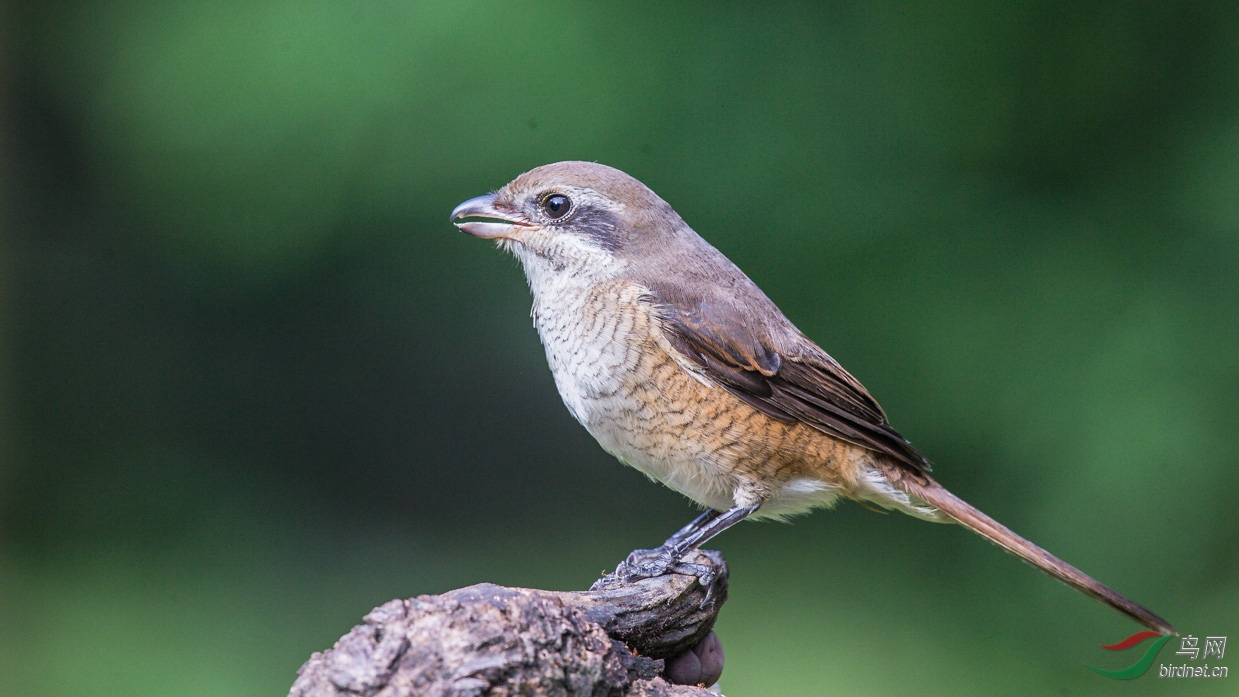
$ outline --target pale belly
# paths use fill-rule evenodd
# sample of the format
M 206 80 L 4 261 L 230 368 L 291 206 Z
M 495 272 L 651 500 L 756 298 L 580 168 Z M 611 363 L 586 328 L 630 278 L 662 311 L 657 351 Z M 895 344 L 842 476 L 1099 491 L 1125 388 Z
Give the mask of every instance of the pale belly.
M 705 384 L 672 356 L 673 349 L 658 340 L 656 318 L 641 300 L 642 288 L 617 283 L 614 287 L 596 287 L 569 302 L 558 296 L 554 315 L 535 305 L 535 318 L 559 392 L 572 415 L 615 457 L 702 505 L 719 510 L 762 501 L 759 516 L 778 517 L 832 504 L 853 479 L 855 449 L 803 425 L 779 423 L 739 401 L 720 387 Z

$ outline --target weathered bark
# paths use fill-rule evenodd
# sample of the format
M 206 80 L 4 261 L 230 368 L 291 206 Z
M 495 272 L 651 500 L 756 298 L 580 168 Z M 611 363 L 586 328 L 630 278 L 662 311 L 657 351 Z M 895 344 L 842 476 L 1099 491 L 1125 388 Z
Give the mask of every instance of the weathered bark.
M 684 559 L 714 573 L 705 589 L 695 576 L 673 574 L 627 583 L 610 574 L 585 592 L 555 592 L 480 584 L 438 595 L 391 601 L 375 609 L 328 651 L 314 654 L 300 669 L 289 697 L 369 697 L 509 695 L 672 697 L 711 694 L 702 688 L 671 684 L 662 678 L 664 659 L 674 659 L 682 677 L 684 665 L 696 665 L 696 656 L 717 656 L 714 677 L 721 671 L 721 647 L 715 650 L 717 639 L 703 644 L 727 595 L 727 570 L 720 553 L 698 550 Z M 684 655 L 697 646 L 695 657 Z

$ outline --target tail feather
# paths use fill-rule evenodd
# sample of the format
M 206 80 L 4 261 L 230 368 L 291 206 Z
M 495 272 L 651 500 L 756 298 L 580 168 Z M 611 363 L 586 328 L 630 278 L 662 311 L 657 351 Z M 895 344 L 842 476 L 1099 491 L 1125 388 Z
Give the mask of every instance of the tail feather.
M 926 484 L 905 476 L 894 481 L 895 485 L 909 494 L 938 509 L 959 523 L 1035 567 L 1075 589 L 1119 611 L 1142 625 L 1162 634 L 1178 634 L 1174 627 L 1155 614 L 1099 582 L 1029 541 L 1023 538 L 956 496 L 926 476 Z

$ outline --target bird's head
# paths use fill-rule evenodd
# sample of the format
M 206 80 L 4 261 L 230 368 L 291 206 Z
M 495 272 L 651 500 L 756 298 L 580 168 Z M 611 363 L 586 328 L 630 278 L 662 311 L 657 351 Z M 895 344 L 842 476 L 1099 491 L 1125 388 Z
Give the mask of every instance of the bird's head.
M 599 278 L 617 275 L 633 261 L 664 253 L 679 240 L 695 236 L 669 205 L 643 184 L 617 169 L 590 162 L 568 161 L 542 166 L 524 173 L 494 193 L 473 198 L 457 206 L 450 219 L 461 230 L 473 236 L 493 239 L 520 259 L 532 283 L 535 275 L 568 273 Z

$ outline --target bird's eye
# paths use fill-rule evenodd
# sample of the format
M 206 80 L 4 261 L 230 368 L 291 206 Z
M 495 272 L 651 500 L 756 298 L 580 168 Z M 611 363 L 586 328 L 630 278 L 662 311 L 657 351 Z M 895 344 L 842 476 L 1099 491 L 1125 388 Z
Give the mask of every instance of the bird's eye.
M 542 201 L 541 205 L 543 210 L 548 217 L 552 219 L 558 219 L 564 217 L 569 211 L 571 207 L 571 201 L 565 196 L 561 194 L 552 194 L 545 197 Z

